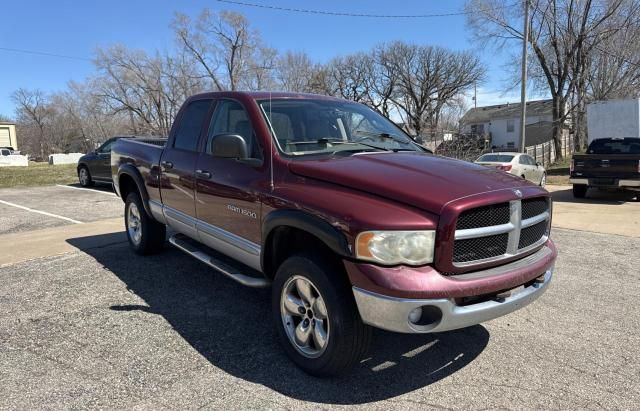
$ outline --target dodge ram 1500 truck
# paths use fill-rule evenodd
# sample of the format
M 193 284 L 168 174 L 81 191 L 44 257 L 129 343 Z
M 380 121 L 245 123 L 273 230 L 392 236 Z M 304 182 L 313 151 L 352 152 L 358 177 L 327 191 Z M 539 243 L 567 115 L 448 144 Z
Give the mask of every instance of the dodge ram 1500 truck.
M 590 143 L 586 154 L 577 154 L 573 156 L 570 165 L 570 181 L 573 185 L 573 195 L 577 198 L 584 198 L 589 187 L 611 189 L 640 191 L 640 138 L 603 138 L 594 140 Z
M 550 283 L 557 252 L 550 236 L 551 200 L 548 191 L 516 176 L 466 162 L 435 156 L 412 141 L 400 128 L 365 105 L 329 97 L 306 94 L 219 92 L 196 95 L 187 100 L 178 114 L 167 140 L 120 139 L 112 147 L 112 171 L 115 190 L 125 202 L 125 228 L 132 249 L 139 254 L 157 253 L 164 245 L 167 225 L 173 231 L 169 243 L 233 279 L 250 287 L 271 287 L 273 320 L 285 351 L 296 364 L 310 374 L 324 376 L 342 373 L 361 359 L 371 339 L 371 326 L 402 333 L 431 333 L 467 327 L 513 312 L 538 298 Z

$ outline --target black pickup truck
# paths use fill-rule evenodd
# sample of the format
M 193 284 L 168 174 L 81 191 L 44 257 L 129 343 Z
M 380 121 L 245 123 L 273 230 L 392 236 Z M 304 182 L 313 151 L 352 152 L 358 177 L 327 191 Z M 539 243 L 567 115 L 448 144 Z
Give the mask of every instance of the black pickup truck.
M 588 188 L 640 190 L 640 138 L 605 138 L 591 141 L 586 154 L 577 154 L 573 156 L 570 167 L 570 180 L 573 185 L 573 195 L 577 198 L 585 198 Z

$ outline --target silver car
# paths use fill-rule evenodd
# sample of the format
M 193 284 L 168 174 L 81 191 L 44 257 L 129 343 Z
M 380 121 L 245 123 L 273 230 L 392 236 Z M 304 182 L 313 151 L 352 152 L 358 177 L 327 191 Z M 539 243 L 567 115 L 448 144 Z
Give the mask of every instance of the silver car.
M 521 177 L 527 180 L 544 187 L 546 183 L 546 172 L 543 166 L 533 158 L 527 154 L 519 153 L 499 152 L 497 153 L 488 153 L 481 156 L 474 163 L 484 165 L 489 167 L 493 167 Z

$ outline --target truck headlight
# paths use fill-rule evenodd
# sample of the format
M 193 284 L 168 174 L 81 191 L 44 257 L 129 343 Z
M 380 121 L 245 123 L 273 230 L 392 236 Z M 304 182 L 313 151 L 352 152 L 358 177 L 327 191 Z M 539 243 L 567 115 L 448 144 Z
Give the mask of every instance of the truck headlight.
M 429 230 L 423 231 L 369 231 L 360 233 L 356 239 L 356 258 L 371 261 L 386 265 L 402 264 L 413 265 L 421 265 L 433 262 L 435 242 L 435 231 Z

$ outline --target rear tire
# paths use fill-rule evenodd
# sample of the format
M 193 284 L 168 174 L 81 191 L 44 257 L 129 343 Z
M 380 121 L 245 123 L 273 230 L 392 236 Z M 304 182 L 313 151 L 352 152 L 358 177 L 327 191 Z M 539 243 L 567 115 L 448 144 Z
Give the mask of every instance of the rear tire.
M 163 249 L 166 238 L 166 226 L 158 222 L 149 216 L 146 212 L 139 194 L 136 192 L 131 192 L 127 197 L 125 203 L 125 225 L 127 236 L 130 246 L 135 253 L 142 255 L 147 255 L 157 253 Z
M 348 280 L 343 269 L 336 264 L 327 264 L 327 260 L 306 254 L 299 254 L 286 259 L 277 270 L 272 289 L 272 310 L 277 333 L 282 346 L 292 361 L 309 374 L 321 377 L 340 375 L 351 369 L 365 355 L 371 340 L 372 328 L 362 323 Z
M 573 187 L 573 194 L 574 198 L 585 198 L 588 189 L 588 185 L 580 184 L 574 184 Z
M 94 185 L 94 181 L 92 180 L 91 175 L 89 169 L 85 166 L 81 166 L 78 170 L 78 174 L 79 182 L 82 187 L 89 187 Z

